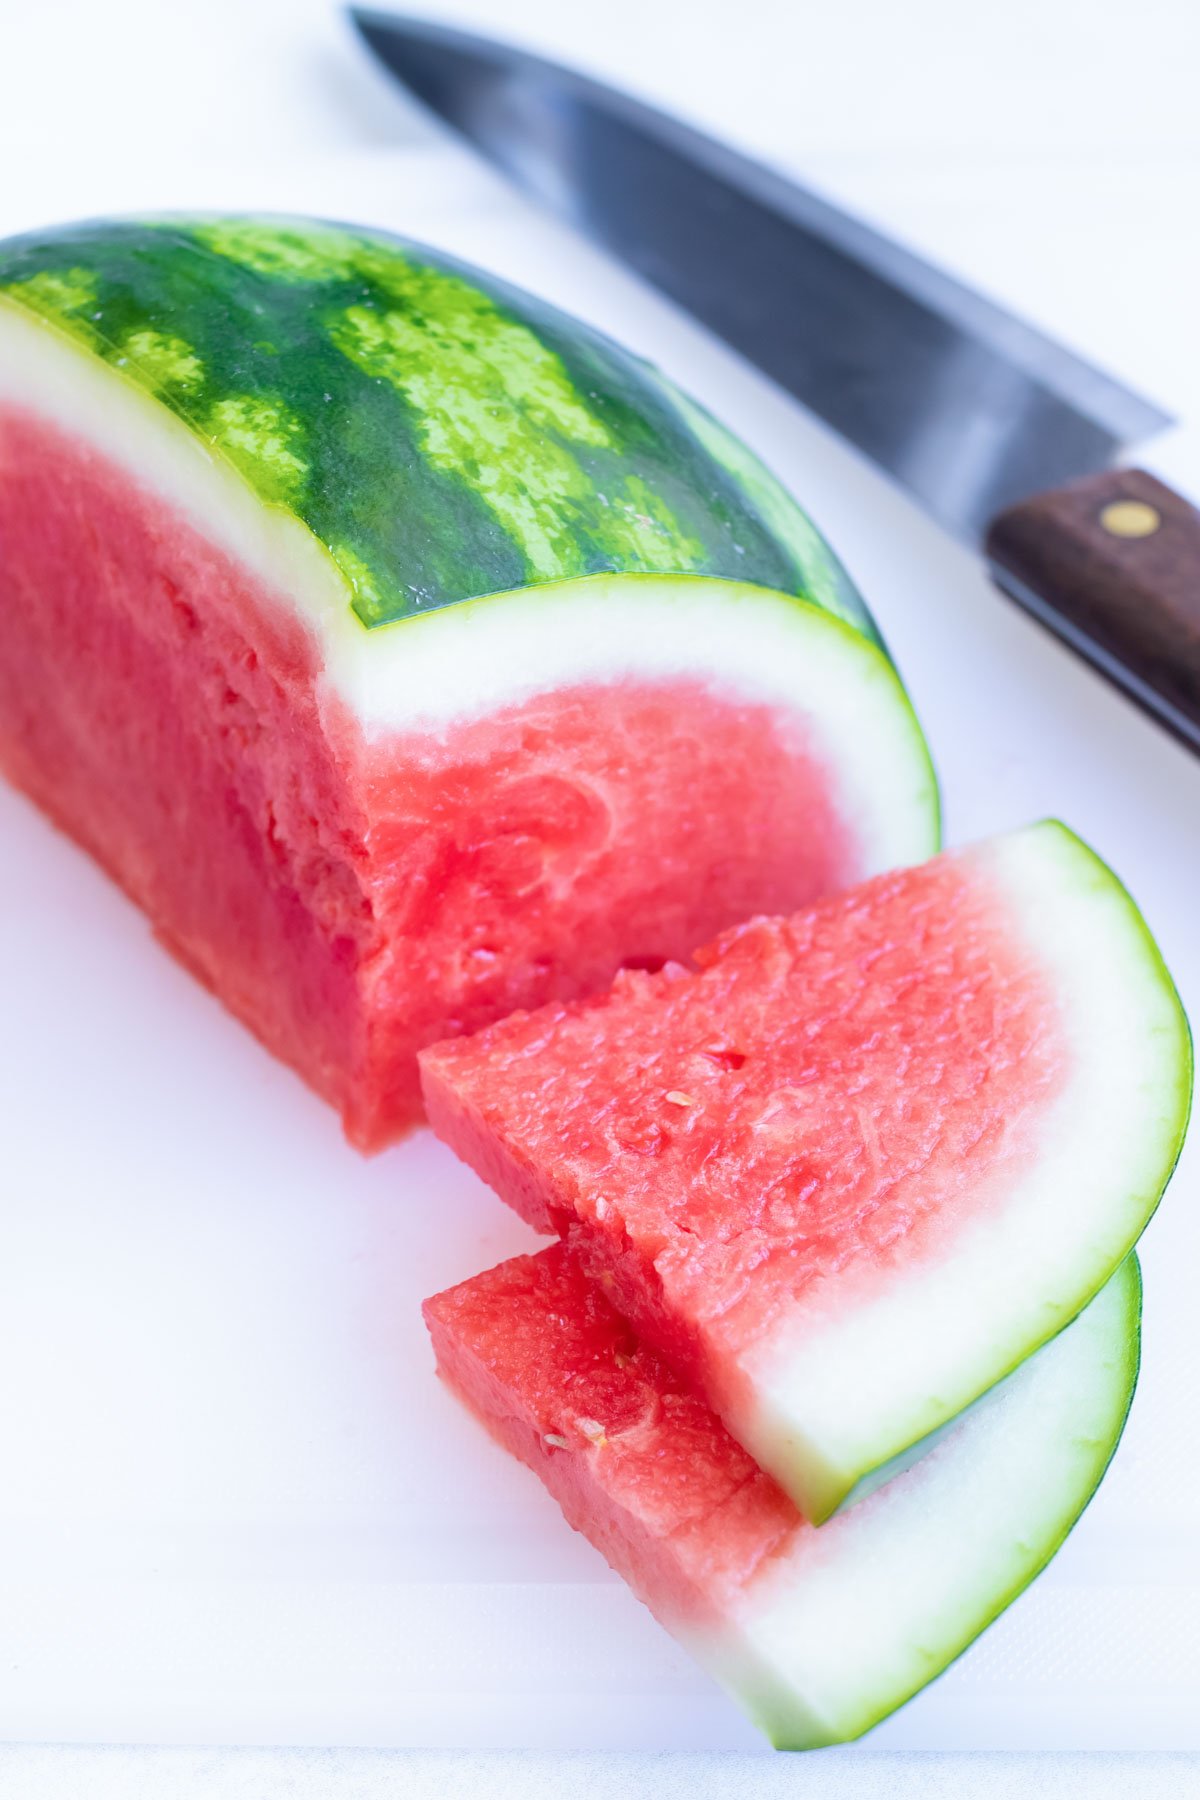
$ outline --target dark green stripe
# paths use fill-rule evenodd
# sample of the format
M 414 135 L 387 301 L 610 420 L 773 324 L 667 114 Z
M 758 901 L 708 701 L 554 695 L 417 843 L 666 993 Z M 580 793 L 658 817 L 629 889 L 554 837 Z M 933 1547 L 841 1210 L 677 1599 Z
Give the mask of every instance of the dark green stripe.
M 159 397 L 233 462 L 264 502 L 292 510 L 329 548 L 352 582 L 354 611 L 368 627 L 496 591 L 608 571 L 694 573 L 743 581 L 808 597 L 875 634 L 846 572 L 795 504 L 740 444 L 643 363 L 567 316 L 430 250 L 351 229 L 302 221 L 160 220 L 96 222 L 0 245 L 0 292 L 65 328 Z

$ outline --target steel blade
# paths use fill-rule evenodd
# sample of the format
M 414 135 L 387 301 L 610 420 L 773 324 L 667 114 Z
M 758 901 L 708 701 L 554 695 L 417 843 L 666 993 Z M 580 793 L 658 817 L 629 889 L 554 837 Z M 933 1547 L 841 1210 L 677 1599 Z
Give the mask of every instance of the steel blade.
M 414 94 L 530 194 L 614 254 L 760 367 L 908 489 L 944 526 L 976 543 L 994 514 L 1017 499 L 1111 464 L 1121 452 L 1170 423 L 1170 416 L 1050 338 L 791 180 L 616 90 L 517 49 L 459 31 L 386 13 L 352 10 L 351 17 L 371 50 Z

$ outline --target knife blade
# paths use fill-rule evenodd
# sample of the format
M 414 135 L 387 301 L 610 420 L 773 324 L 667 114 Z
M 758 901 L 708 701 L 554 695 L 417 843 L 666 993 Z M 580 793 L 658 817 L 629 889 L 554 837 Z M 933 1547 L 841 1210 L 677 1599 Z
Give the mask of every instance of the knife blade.
M 1195 750 L 1200 750 L 1200 512 L 1147 474 L 1113 467 L 1121 454 L 1173 421 L 1166 412 L 1025 322 L 788 178 L 620 91 L 512 46 L 421 20 L 352 8 L 350 17 L 371 51 L 413 94 L 528 193 L 634 270 L 743 354 L 867 455 L 950 532 L 983 550 L 997 583 Z

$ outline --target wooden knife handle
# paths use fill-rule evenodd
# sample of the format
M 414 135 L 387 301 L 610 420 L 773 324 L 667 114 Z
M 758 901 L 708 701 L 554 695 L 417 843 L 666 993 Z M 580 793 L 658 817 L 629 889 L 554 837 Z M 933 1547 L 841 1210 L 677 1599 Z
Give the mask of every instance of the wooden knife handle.
M 988 528 L 985 545 L 994 579 L 1189 744 L 1200 751 L 1200 511 L 1149 474 L 1137 469 L 1105 472 L 1031 498 L 1001 513 Z

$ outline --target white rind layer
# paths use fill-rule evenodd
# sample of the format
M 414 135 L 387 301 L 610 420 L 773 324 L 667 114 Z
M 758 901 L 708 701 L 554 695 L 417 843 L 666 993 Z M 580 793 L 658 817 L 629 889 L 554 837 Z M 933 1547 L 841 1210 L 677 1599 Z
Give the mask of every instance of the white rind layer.
M 919 729 L 891 664 L 851 627 L 806 603 L 764 590 L 718 580 L 633 574 L 542 586 L 479 599 L 384 628 L 342 668 L 339 689 L 351 693 L 361 720 L 389 717 L 389 693 L 424 694 L 427 710 L 410 718 L 413 729 L 442 730 L 447 722 L 438 697 L 447 693 L 447 668 L 452 669 L 453 704 L 470 716 L 482 716 L 544 692 L 625 681 L 697 681 L 729 702 L 765 705 L 799 729 L 801 747 L 814 754 L 837 786 L 837 815 L 851 826 L 864 866 L 874 871 L 919 861 L 937 849 L 937 787 Z
M 1111 872 L 1065 826 L 1048 821 L 965 852 L 991 886 L 1056 998 L 1069 1059 L 1069 1080 L 1036 1122 L 1037 1158 L 962 1229 L 944 1232 L 926 1263 L 901 1262 L 866 1285 L 859 1265 L 820 1285 L 744 1363 L 754 1398 L 725 1410 L 730 1429 L 815 1520 L 827 1517 L 865 1476 L 953 1418 L 1077 1314 L 1135 1244 L 1174 1166 L 1185 1128 L 1191 1089 L 1190 1037 L 1178 996 L 1137 908 Z
M 695 680 L 736 702 L 766 704 L 803 725 L 806 744 L 840 781 L 841 815 L 859 835 L 863 874 L 917 860 L 937 849 L 937 795 L 927 750 L 903 689 L 887 658 L 854 630 L 808 603 L 753 587 L 696 577 L 602 576 L 486 597 L 367 631 L 354 616 L 345 579 L 307 526 L 284 509 L 263 504 L 230 465 L 165 406 L 54 328 L 0 299 L 0 402 L 28 410 L 109 457 L 238 561 L 310 628 L 321 652 L 324 687 L 352 712 L 369 741 L 409 730 L 433 733 L 563 687 L 628 680 Z
M 1132 1254 L 1080 1317 L 984 1398 L 918 1464 L 816 1531 L 801 1532 L 790 1551 L 749 1586 L 737 1615 L 720 1632 L 690 1643 L 696 1654 L 751 1712 L 779 1747 L 808 1748 L 858 1737 L 944 1669 L 1042 1568 L 1085 1508 L 1118 1441 L 1136 1378 L 1141 1284 Z
M 347 612 L 350 601 L 344 578 L 308 527 L 284 509 L 264 505 L 215 447 L 210 448 L 166 406 L 51 325 L 38 320 L 0 295 L 0 402 L 24 409 L 89 445 L 125 469 L 138 487 L 159 497 L 237 561 L 313 627 L 321 639 L 338 630 L 339 616 Z

